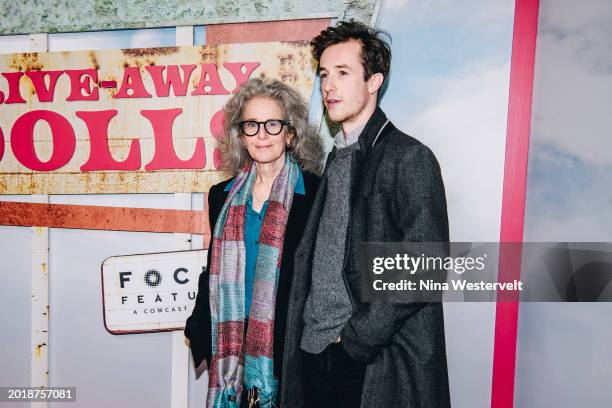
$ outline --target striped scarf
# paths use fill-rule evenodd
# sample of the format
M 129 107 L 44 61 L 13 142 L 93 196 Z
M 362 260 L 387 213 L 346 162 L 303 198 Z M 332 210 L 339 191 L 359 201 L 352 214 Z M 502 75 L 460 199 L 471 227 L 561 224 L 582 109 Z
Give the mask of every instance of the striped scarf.
M 287 154 L 284 167 L 274 181 L 261 229 L 255 272 L 252 300 L 246 335 L 244 337 L 245 307 L 245 274 L 246 252 L 244 240 L 245 209 L 247 200 L 251 194 L 256 175 L 256 165 L 252 164 L 237 176 L 218 218 L 212 237 L 212 249 L 209 281 L 212 334 L 212 359 L 209 371 L 209 383 L 207 407 L 238 407 L 243 389 L 252 390 L 255 386 L 259 391 L 259 402 L 262 408 L 275 406 L 278 382 L 273 373 L 273 338 L 276 291 L 282 256 L 283 243 L 288 216 L 292 203 L 295 185 L 300 171 L 298 164 Z

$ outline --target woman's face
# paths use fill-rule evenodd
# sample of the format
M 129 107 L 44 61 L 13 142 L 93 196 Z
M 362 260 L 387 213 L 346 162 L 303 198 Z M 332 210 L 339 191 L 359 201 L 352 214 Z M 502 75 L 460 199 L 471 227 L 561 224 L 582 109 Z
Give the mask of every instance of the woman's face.
M 241 137 L 246 148 L 251 158 L 256 162 L 262 164 L 273 163 L 277 161 L 284 160 L 284 155 L 287 145 L 293 136 L 287 126 L 282 126 L 281 132 L 276 135 L 269 134 L 266 130 L 262 122 L 259 126 L 259 130 L 254 136 L 248 136 L 243 133 Z M 264 122 L 272 119 L 277 120 L 286 120 L 285 116 L 281 107 L 276 100 L 267 97 L 259 96 L 251 99 L 245 105 L 243 110 L 242 121 L 249 121 Z

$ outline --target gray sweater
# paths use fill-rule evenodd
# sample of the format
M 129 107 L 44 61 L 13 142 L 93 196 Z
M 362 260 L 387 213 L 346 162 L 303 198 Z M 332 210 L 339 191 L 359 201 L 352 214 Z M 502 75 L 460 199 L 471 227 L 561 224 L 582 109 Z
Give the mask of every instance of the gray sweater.
M 347 147 L 337 149 L 335 158 L 329 163 L 327 193 L 319 224 L 313 259 L 312 272 L 312 285 L 304 308 L 304 329 L 301 344 L 302 350 L 315 354 L 319 354 L 330 344 L 335 342 L 344 326 L 352 314 L 352 307 L 342 275 L 349 215 L 349 205 L 351 165 L 358 143 L 353 143 Z

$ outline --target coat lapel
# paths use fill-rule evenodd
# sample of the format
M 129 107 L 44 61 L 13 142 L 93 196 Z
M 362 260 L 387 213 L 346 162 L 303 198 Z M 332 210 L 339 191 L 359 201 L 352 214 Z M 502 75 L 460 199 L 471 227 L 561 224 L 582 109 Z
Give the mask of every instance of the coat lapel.
M 335 147 L 329 154 L 326 161 L 325 170 L 322 176 L 317 191 L 307 191 L 306 193 L 315 195 L 311 205 L 312 207 L 310 214 L 306 223 L 302 240 L 298 248 L 296 255 L 299 261 L 295 264 L 309 269 L 309 265 L 304 264 L 301 260 L 307 258 L 307 255 L 312 253 L 318 230 L 319 222 L 326 196 L 328 183 L 327 174 L 328 165 L 335 155 Z

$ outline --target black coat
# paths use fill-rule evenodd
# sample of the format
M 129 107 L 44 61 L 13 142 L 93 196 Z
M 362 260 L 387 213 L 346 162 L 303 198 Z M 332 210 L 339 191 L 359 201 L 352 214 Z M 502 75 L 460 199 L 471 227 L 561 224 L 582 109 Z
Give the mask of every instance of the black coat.
M 351 357 L 367 364 L 361 407 L 444 408 L 450 407 L 442 303 L 389 303 L 375 300 L 370 303 L 362 303 L 360 293 L 359 246 L 360 242 L 448 242 L 448 223 L 444 188 L 439 166 L 432 152 L 417 140 L 404 134 L 387 121 L 385 114 L 378 107 L 367 123 L 358 140 L 359 145 L 352 168 L 351 183 L 350 217 L 347 235 L 343 276 L 353 308 L 352 315 L 340 334 L 342 345 Z M 321 212 L 325 201 L 327 178 L 324 172 L 306 228 L 302 242 L 296 254 L 294 277 L 289 305 L 283 377 L 281 407 L 297 408 L 303 405 L 301 382 L 301 358 L 300 343 L 303 330 L 303 310 L 311 285 L 312 261 Z M 335 155 L 333 150 L 328 161 Z
M 287 312 L 287 308 L 294 264 L 294 253 L 303 235 L 305 223 L 308 217 L 319 182 L 319 178 L 311 173 L 303 172 L 305 194 L 294 194 L 292 205 L 289 214 L 283 244 L 283 253 L 277 290 L 275 309 L 273 358 L 274 373 L 277 378 L 281 378 Z M 185 326 L 185 335 L 190 341 L 191 350 L 196 368 L 205 359 L 210 368 L 212 343 L 211 336 L 211 319 L 209 303 L 209 275 L 208 268 L 199 276 L 198 292 L 194 309 Z M 213 231 L 221 209 L 229 193 L 225 189 L 231 179 L 213 186 L 208 193 L 208 209 L 211 231 Z M 208 265 L 210 265 L 212 248 L 208 248 Z

